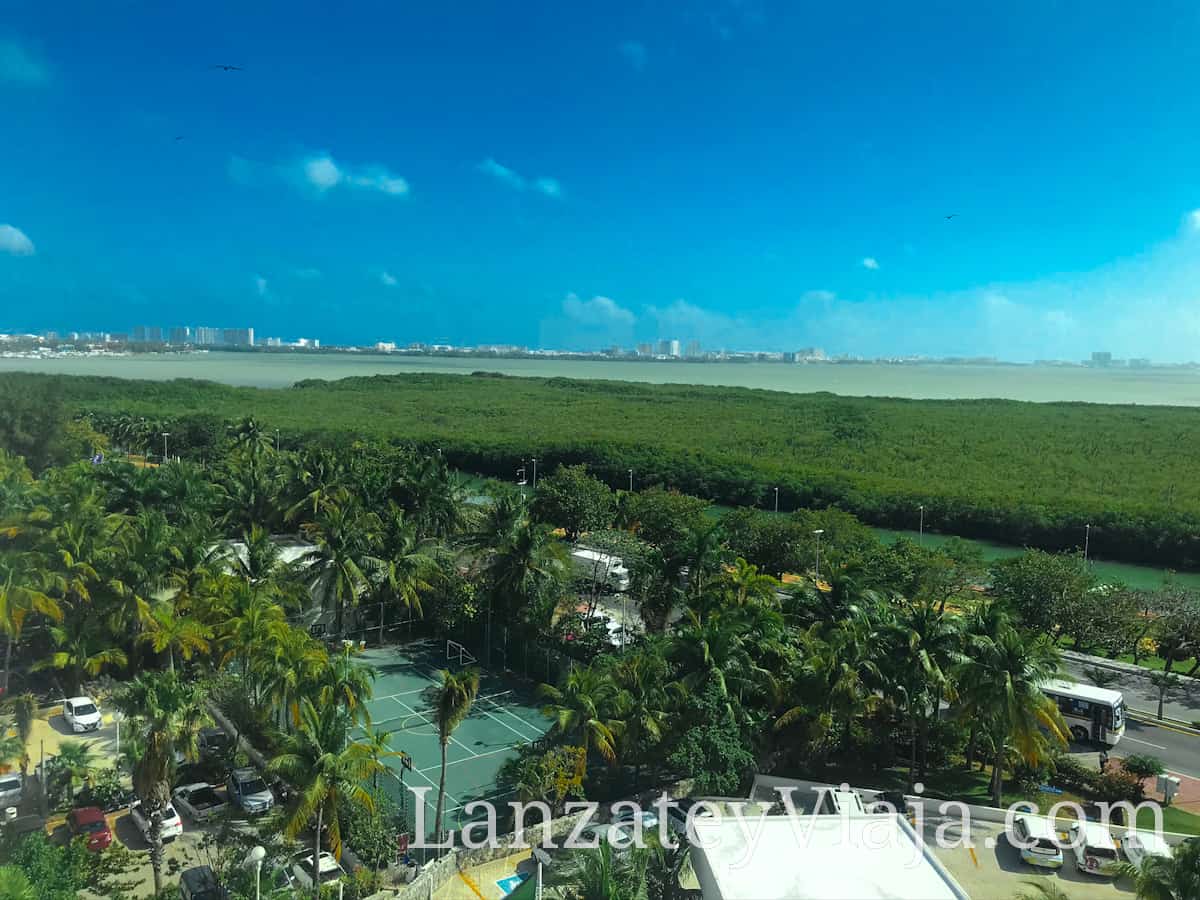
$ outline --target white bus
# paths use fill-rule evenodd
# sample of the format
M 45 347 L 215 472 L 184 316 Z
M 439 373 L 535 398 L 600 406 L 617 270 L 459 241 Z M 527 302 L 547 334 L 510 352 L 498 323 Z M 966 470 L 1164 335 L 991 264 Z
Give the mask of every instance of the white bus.
M 1042 685 L 1043 693 L 1055 700 L 1062 715 L 1070 728 L 1071 735 L 1076 741 L 1101 743 L 1112 746 L 1117 744 L 1125 731 L 1125 710 L 1123 694 L 1119 691 L 1058 679 Z

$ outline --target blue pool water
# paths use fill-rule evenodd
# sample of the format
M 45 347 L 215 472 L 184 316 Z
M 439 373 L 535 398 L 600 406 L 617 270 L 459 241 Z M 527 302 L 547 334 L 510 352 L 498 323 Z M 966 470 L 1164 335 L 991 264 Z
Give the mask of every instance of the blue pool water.
M 524 881 L 526 876 L 514 875 L 500 880 L 496 882 L 505 897 L 518 887 Z

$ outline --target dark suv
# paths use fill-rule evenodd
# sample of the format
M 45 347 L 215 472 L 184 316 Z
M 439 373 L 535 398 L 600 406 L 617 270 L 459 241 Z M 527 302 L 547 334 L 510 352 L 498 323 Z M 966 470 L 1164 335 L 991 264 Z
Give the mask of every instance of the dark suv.
M 185 870 L 181 876 L 179 890 L 181 900 L 228 900 L 229 894 L 227 890 L 221 886 L 210 866 L 201 866 Z

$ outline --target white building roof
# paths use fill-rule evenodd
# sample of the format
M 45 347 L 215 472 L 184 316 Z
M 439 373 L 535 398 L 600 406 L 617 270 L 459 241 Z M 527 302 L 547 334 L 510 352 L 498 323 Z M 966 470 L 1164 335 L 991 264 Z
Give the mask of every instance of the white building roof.
M 691 851 L 691 861 L 705 900 L 870 900 L 969 900 L 968 896 L 942 865 L 919 843 L 909 823 L 898 815 L 749 817 L 740 822 L 727 817 L 711 821 L 699 817 L 695 822 L 696 840 Z

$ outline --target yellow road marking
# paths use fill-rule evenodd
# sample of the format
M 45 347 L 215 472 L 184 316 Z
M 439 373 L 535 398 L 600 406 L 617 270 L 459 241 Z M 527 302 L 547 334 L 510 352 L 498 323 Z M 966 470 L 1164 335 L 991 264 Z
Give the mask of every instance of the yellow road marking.
M 974 864 L 978 869 L 979 865 L 978 860 L 973 846 L 969 846 L 968 850 Z
M 1141 723 L 1147 724 L 1183 735 L 1191 737 L 1199 737 L 1195 731 L 1179 728 L 1152 718 L 1145 719 L 1132 716 L 1129 717 Z
M 466 884 L 479 900 L 487 900 L 484 896 L 477 885 L 466 872 L 460 870 L 458 873 L 461 880 Z

